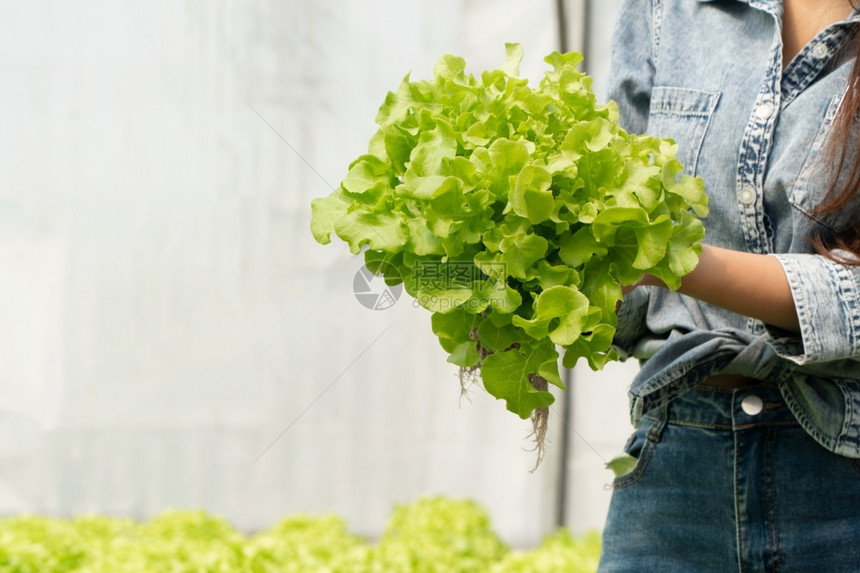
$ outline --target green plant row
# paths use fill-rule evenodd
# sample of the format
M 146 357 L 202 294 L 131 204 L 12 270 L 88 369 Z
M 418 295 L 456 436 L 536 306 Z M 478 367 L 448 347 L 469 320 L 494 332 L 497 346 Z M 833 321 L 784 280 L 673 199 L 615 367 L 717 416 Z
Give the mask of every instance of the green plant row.
M 238 532 L 225 520 L 202 511 L 167 511 L 146 522 L 103 516 L 87 516 L 68 520 L 38 516 L 10 517 L 0 520 L 0 572 L 5 573 L 216 573 L 287 573 L 298 572 L 401 573 L 532 572 L 563 571 L 570 573 L 595 571 L 599 554 L 599 535 L 593 532 L 576 538 L 563 528 L 546 537 L 538 548 L 526 551 L 512 550 L 502 542 L 492 528 L 487 512 L 474 502 L 435 497 L 396 507 L 379 539 L 372 542 L 349 532 L 344 521 L 336 515 L 311 516 L 300 514 L 286 518 L 267 530 L 248 537 Z

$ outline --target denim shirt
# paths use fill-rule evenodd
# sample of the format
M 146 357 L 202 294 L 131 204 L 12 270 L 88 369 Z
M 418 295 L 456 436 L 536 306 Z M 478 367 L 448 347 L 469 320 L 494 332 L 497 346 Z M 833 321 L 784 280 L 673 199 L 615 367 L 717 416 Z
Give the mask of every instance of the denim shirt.
M 631 419 L 635 425 L 644 413 L 661 406 L 713 374 L 739 374 L 776 382 L 795 418 L 816 441 L 835 453 L 860 459 L 860 269 L 813 253 L 808 240 L 815 230 L 841 228 L 858 217 L 859 200 L 829 218 L 816 217 L 812 211 L 830 189 L 835 171 L 825 154 L 830 125 L 845 94 L 853 59 L 840 53 L 852 25 L 860 21 L 858 13 L 821 31 L 790 63 L 782 63 L 781 0 L 626 0 L 614 33 L 609 96 L 617 102 L 623 126 L 629 131 L 674 139 L 687 173 L 703 177 L 710 201 L 710 214 L 705 220 L 706 244 L 778 257 L 786 273 L 801 326 L 797 335 L 659 287 L 640 287 L 627 296 L 621 306 L 615 344 L 624 357 L 638 357 L 643 365 L 630 387 Z M 850 166 L 859 144 L 853 132 L 847 162 Z

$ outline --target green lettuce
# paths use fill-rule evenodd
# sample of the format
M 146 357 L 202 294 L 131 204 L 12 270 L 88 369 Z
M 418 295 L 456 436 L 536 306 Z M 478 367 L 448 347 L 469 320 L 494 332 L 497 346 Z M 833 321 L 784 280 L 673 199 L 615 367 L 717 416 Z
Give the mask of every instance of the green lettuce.
M 486 509 L 474 501 L 435 497 L 425 497 L 394 508 L 380 537 L 373 541 L 350 532 L 344 519 L 332 513 L 321 515 L 295 514 L 254 535 L 242 534 L 224 519 L 199 510 L 169 510 L 145 522 L 98 515 L 83 516 L 71 519 L 42 516 L 16 516 L 0 518 L 0 573 L 298 573 L 311 572 L 351 573 L 408 572 L 444 573 L 552 571 L 594 572 L 600 551 L 599 537 L 595 532 L 573 538 L 565 528 L 548 535 L 540 546 L 527 551 L 512 551 L 495 532 Z
M 523 419 L 554 402 L 552 396 L 540 379 L 564 389 L 559 373 L 559 357 L 568 368 L 583 357 L 594 370 L 619 357 L 612 344 L 623 285 L 635 284 L 646 272 L 658 276 L 673 290 L 696 265 L 704 230 L 700 219 L 708 213 L 703 181 L 683 174 L 673 141 L 628 133 L 619 126 L 615 102 L 599 106 L 591 89 L 592 79 L 577 69 L 580 53 L 552 53 L 544 59 L 551 67 L 536 89 L 517 75 L 523 51 L 518 44 L 508 44 L 504 65 L 476 76 L 466 73 L 464 59 L 448 54 L 437 61 L 432 81 L 412 81 L 407 74 L 396 91 L 388 93 L 375 119 L 379 127 L 366 153 L 353 161 L 341 185 L 330 196 L 313 200 L 311 230 L 318 243 L 330 243 L 332 233 L 347 243 L 352 253 L 363 253 L 369 269 L 382 269 L 389 284 L 403 283 L 405 291 L 431 312 L 433 329 L 451 362 L 469 371 L 479 371 L 487 390 Z

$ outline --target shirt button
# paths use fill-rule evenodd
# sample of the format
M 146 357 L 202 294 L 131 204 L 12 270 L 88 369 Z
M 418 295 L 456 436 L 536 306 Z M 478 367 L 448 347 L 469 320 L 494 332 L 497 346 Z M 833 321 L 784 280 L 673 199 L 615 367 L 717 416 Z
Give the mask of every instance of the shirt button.
M 758 118 L 762 120 L 765 120 L 769 118 L 773 112 L 774 108 L 773 102 L 768 101 L 764 101 L 757 109 L 755 113 Z
M 742 398 L 741 407 L 744 412 L 750 416 L 754 416 L 760 413 L 763 409 L 763 401 L 758 395 L 749 395 Z
M 756 196 L 755 192 L 749 187 L 744 187 L 740 194 L 740 199 L 743 204 L 749 205 L 755 202 Z
M 814 45 L 812 49 L 812 54 L 815 58 L 819 59 L 823 59 L 829 55 L 829 50 L 826 44 L 821 42 Z

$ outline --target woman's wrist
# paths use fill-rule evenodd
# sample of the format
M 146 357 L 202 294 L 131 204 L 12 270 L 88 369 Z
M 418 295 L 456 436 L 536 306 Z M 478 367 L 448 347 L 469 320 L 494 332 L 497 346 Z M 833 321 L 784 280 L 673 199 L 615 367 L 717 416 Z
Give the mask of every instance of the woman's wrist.
M 678 292 L 742 315 L 748 316 L 793 332 L 799 332 L 799 325 L 791 289 L 781 264 L 777 258 L 764 254 L 759 254 L 722 248 L 703 244 L 698 264 L 694 270 L 682 279 Z
M 799 332 L 799 324 L 791 290 L 781 264 L 775 257 L 703 245 L 698 263 L 694 270 L 683 278 L 678 292 L 716 306 L 795 332 Z M 668 288 L 659 277 L 646 273 L 638 283 L 621 288 L 624 295 L 641 286 L 652 286 Z

